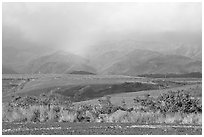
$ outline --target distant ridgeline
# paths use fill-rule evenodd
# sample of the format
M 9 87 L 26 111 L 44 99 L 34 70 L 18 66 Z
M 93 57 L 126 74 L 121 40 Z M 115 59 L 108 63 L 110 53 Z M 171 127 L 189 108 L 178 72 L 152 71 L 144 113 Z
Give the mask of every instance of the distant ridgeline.
M 90 72 L 84 71 L 73 71 L 70 73 L 68 74 L 76 74 L 89 75 L 95 75 L 95 74 Z
M 158 78 L 202 78 L 202 73 L 198 72 L 191 72 L 193 73 L 178 74 L 168 73 L 170 74 L 145 74 L 139 75 L 137 76 L 143 77 Z

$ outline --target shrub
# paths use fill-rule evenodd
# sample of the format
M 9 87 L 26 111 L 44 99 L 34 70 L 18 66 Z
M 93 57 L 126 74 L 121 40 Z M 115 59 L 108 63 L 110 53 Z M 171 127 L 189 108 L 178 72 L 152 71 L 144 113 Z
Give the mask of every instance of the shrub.
M 35 106 L 30 106 L 30 107 L 26 109 L 21 109 L 26 111 L 26 113 L 24 113 L 24 114 L 27 119 L 27 121 L 34 122 L 39 122 L 40 120 L 40 108 L 39 110 L 40 106 L 34 105 Z
M 177 112 L 178 113 L 167 114 L 165 117 L 164 123 L 177 123 L 177 124 L 181 123 L 183 118 L 182 119 L 182 114 Z
M 141 112 L 137 111 L 139 112 L 133 111 L 130 112 L 119 110 L 111 114 L 103 114 L 99 115 L 99 118 L 101 119 L 97 119 L 99 123 L 100 122 L 109 122 L 113 123 L 117 122 L 122 123 L 156 123 L 158 118 L 162 116 L 161 115 L 160 113 L 148 112 Z
M 48 119 L 49 121 L 48 112 L 49 114 L 49 110 L 47 106 L 41 106 L 43 105 L 39 106 L 39 110 L 40 114 L 39 121 L 42 122 L 46 122 Z
M 128 112 L 127 111 L 117 110 L 117 111 L 110 115 L 107 120 L 106 122 L 124 122 L 122 123 L 130 121 L 128 116 Z
M 48 111 L 49 109 L 48 114 L 48 120 L 51 121 L 57 122 L 59 120 L 60 114 L 59 114 L 61 109 L 62 109 L 60 106 L 52 105 L 48 107 Z
M 34 115 L 34 111 L 33 110 L 35 109 L 26 108 L 28 109 L 24 108 L 19 108 L 24 117 L 25 117 L 26 121 L 31 122 L 32 122 L 32 121 L 34 118 L 33 119 Z
M 97 117 L 96 116 L 92 111 L 86 111 L 85 114 L 85 116 L 88 122 L 94 122 Z
M 161 94 L 159 97 L 155 98 L 148 96 L 146 96 L 143 98 L 136 97 L 134 100 L 134 104 L 136 105 L 136 108 L 145 111 L 155 111 L 153 112 L 159 111 L 164 114 L 169 113 L 174 113 L 178 112 L 185 113 L 201 113 L 202 111 L 202 104 L 198 99 L 190 97 L 190 93 L 184 91 L 180 91 L 176 92 L 169 91 L 168 93 Z
M 9 120 L 9 121 L 14 122 L 12 121 L 18 122 L 25 121 L 25 118 L 22 114 L 18 109 L 17 109 L 13 110 L 13 112 L 11 114 L 11 116 Z
M 61 109 L 60 111 L 59 118 L 59 122 L 72 122 L 77 121 L 77 113 L 74 111 L 70 111 Z
M 53 105 L 57 105 L 55 106 L 59 105 L 63 105 L 64 107 L 68 107 L 72 106 L 72 103 L 70 98 L 65 96 L 63 96 L 59 94 L 55 93 L 51 93 L 45 94 L 44 93 L 40 95 L 39 100 L 40 104 L 43 105 L 49 105 L 47 106 Z
M 130 116 L 131 122 L 142 123 L 157 123 L 157 120 L 160 116 L 161 118 L 161 113 L 155 112 L 146 112 L 136 111 L 132 111 L 130 114 Z
M 3 115 L 3 120 L 1 121 L 8 122 L 19 122 L 26 121 L 26 119 L 22 113 L 18 108 L 16 108 L 11 111 L 6 111 L 8 112 Z
M 157 109 L 159 109 L 162 113 L 173 112 L 190 113 L 201 113 L 202 111 L 202 106 L 201 102 L 197 99 L 196 98 L 192 98 L 190 97 L 190 93 L 183 91 L 174 92 L 170 91 L 170 92 L 163 94 L 157 98 Z
M 100 114 L 110 114 L 118 110 L 119 109 L 118 106 L 113 105 L 110 100 L 112 98 L 110 96 L 106 96 L 103 100 L 103 98 L 98 100 L 99 102 L 99 109 L 98 110 Z
M 125 109 L 127 109 L 127 103 L 126 105 L 125 99 L 122 99 L 121 103 L 121 107 Z
M 184 117 L 182 121 L 182 124 L 194 124 L 201 125 L 202 123 L 202 114 L 197 114 L 194 113 L 190 114 L 184 114 Z
M 68 99 L 68 104 L 63 103 L 62 97 L 54 94 L 49 95 L 43 95 L 39 98 L 33 97 L 14 97 L 11 102 L 2 104 L 3 116 L 2 114 L 3 121 L 13 122 L 14 121 L 25 122 L 23 121 L 34 122 L 44 122 L 48 121 L 65 122 L 113 122 L 130 123 L 128 122 L 137 123 L 162 123 L 185 124 L 202 124 L 202 104 L 200 100 L 196 98 L 192 98 L 188 92 L 181 91 L 175 92 L 170 91 L 167 93 L 162 94 L 158 97 L 154 98 L 147 94 L 143 97 L 136 97 L 134 100 L 134 108 L 127 108 L 124 100 L 122 100 L 122 105 L 120 106 L 113 105 L 111 102 L 111 97 L 107 96 L 98 100 L 100 104 L 96 105 L 81 105 L 75 108 Z
M 80 106 L 76 109 L 77 113 L 77 118 L 79 122 L 91 122 L 96 121 L 94 120 L 98 117 L 99 113 L 100 115 L 99 110 L 97 106 L 87 105 L 82 105 Z
M 11 101 L 10 104 L 11 106 L 16 107 L 21 107 L 26 108 L 30 105 L 35 105 L 39 103 L 39 101 L 36 97 L 32 96 L 21 97 L 19 96 L 14 96 Z

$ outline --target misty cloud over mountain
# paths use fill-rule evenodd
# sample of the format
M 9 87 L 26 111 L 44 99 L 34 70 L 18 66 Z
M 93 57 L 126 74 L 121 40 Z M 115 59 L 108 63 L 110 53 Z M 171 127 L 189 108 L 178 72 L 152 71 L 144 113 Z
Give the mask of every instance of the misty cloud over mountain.
M 202 58 L 202 12 L 201 3 L 3 3 L 3 14 L 2 27 L 3 31 L 2 38 L 3 67 L 12 70 L 7 72 L 32 73 L 41 71 L 48 73 L 65 73 L 69 72 L 69 68 L 77 68 L 78 71 L 85 69 L 87 71 L 109 74 L 110 71 L 120 71 L 113 69 L 116 64 L 124 64 L 128 68 L 124 68 L 124 74 L 136 74 L 138 65 L 140 69 L 144 68 L 137 63 L 133 65 L 127 65 L 128 60 L 139 60 L 129 56 L 139 49 L 145 53 L 140 56 L 145 56 L 146 51 L 157 52 L 163 56 L 159 60 L 165 64 L 165 67 L 159 66 L 162 73 L 169 71 L 181 73 L 183 72 L 200 71 Z M 176 65 L 171 69 L 165 69 L 169 64 L 165 62 L 166 56 L 172 56 L 177 55 L 173 60 L 177 60 L 179 63 L 180 58 L 186 58 L 187 62 L 182 67 L 189 64 L 193 64 L 189 70 L 184 70 Z M 80 62 L 84 62 L 81 64 L 71 62 L 67 57 L 74 58 L 80 58 Z M 66 55 L 59 54 L 57 57 L 61 60 L 54 59 L 57 51 L 61 51 L 66 52 Z M 49 55 L 53 61 L 49 59 L 45 60 L 44 64 L 37 62 Z M 154 72 L 152 65 L 142 65 L 145 67 L 149 66 L 152 69 L 144 72 Z M 62 71 L 57 71 L 60 65 L 64 67 Z M 33 65 L 32 71 L 27 71 Z M 151 63 L 158 63 L 158 60 Z M 85 59 L 88 63 L 84 63 Z

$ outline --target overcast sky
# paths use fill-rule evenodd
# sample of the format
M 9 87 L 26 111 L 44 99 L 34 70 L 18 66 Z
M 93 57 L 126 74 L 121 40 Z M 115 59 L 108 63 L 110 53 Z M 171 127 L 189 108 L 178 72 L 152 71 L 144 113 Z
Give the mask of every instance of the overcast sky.
M 200 3 L 3 3 L 3 18 L 2 22 L 3 30 L 3 46 L 33 46 L 38 45 L 43 46 L 47 46 L 69 50 L 80 53 L 88 46 L 92 45 L 98 41 L 120 34 L 133 33 L 137 33 L 152 34 L 162 32 L 173 32 L 194 33 L 201 32 L 202 22 L 202 9 Z

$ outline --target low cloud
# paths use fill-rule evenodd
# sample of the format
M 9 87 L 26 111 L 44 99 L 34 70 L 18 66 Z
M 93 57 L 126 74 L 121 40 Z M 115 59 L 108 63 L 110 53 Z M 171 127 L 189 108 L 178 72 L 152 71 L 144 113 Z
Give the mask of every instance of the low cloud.
M 202 12 L 201 3 L 3 3 L 3 46 L 32 46 L 36 45 L 45 46 L 52 48 L 69 50 L 75 52 L 82 53 L 88 46 L 93 45 L 99 41 L 102 41 L 107 39 L 116 38 L 120 36 L 132 34 L 142 35 L 149 34 L 170 32 L 187 33 L 200 33 L 202 25 Z M 23 44 L 22 41 L 26 43 L 35 43 L 33 44 Z

